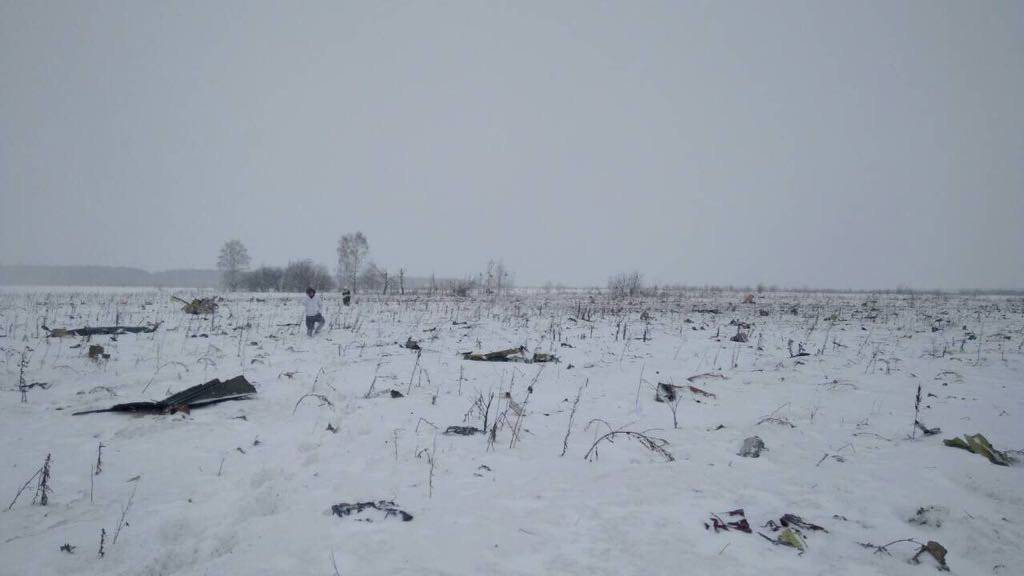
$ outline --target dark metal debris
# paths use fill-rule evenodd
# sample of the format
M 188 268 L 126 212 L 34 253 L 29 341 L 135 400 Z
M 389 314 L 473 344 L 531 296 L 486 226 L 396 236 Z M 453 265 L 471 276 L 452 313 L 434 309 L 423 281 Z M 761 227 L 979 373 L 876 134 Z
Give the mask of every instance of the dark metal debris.
M 751 533 L 752 531 L 747 520 L 743 509 L 736 509 L 723 514 L 732 520 L 724 520 L 718 515 L 713 513 L 710 515 L 709 522 L 704 522 L 705 529 L 713 529 L 716 533 L 720 531 L 738 530 L 747 533 Z
M 342 518 L 355 514 L 360 514 L 369 509 L 376 510 L 384 513 L 384 519 L 393 518 L 397 518 L 404 522 L 412 521 L 413 516 L 403 510 L 399 509 L 393 501 L 382 500 L 374 502 L 342 503 L 331 506 L 332 513 Z M 372 518 L 359 518 L 358 521 L 373 522 Z
M 828 533 L 828 530 L 818 525 L 806 521 L 794 514 L 785 514 L 777 522 L 774 520 L 770 520 L 763 526 L 775 532 L 784 528 L 796 528 L 814 531 L 822 531 Z
M 449 426 L 444 432 L 445 435 L 460 435 L 467 436 L 477 434 L 482 434 L 484 431 L 475 427 L 465 426 Z
M 194 386 L 156 402 L 135 402 L 115 405 L 106 409 L 77 412 L 72 415 L 77 415 L 106 412 L 172 413 L 178 411 L 186 412 L 192 409 L 224 401 L 248 398 L 258 391 L 241 375 L 223 382 L 218 379 L 214 379 L 206 383 Z
M 677 397 L 676 390 L 677 386 L 670 384 L 659 382 L 657 385 L 655 399 L 656 402 L 667 402 L 671 403 L 676 401 Z
M 152 333 L 160 326 L 159 322 L 155 324 L 144 326 L 117 326 L 95 327 L 86 327 L 74 329 L 55 328 L 51 329 L 44 325 L 41 327 L 47 332 L 49 337 L 78 336 L 109 335 L 115 335 L 129 333 Z
M 105 352 L 104 346 L 98 345 L 90 345 L 87 354 L 90 359 L 96 360 L 100 358 L 105 359 L 110 359 L 110 354 Z

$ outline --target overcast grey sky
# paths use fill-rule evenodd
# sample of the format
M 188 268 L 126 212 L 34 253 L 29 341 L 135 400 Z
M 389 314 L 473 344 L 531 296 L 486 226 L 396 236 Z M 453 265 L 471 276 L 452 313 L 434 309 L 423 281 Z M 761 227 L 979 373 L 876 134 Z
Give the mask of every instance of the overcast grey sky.
M 839 287 L 1024 287 L 1024 3 L 1018 2 L 371 2 L 48 2 L 0 0 L 0 263 L 129 265 L 153 269 L 214 266 L 217 249 L 229 237 L 243 240 L 257 264 L 309 257 L 334 267 L 337 237 L 358 228 L 369 237 L 373 260 L 417 274 L 459 275 L 480 270 L 489 258 L 503 258 L 520 283 L 602 284 L 613 272 L 639 269 L 649 281 Z

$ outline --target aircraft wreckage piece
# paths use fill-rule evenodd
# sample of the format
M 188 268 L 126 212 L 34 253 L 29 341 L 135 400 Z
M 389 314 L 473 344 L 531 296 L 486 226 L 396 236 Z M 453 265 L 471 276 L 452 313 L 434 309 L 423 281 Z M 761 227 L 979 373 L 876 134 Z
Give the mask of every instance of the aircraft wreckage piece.
M 182 311 L 189 314 L 198 315 L 213 314 L 217 309 L 219 305 L 214 298 L 198 298 L 194 299 L 190 302 L 176 296 L 171 296 L 172 299 L 183 303 Z
M 554 354 L 539 352 L 535 352 L 532 356 L 527 356 L 527 351 L 525 347 L 520 347 L 486 353 L 466 352 L 461 353 L 464 360 L 476 361 L 503 362 L 516 362 L 535 363 L 558 362 L 558 358 Z
M 114 405 L 107 409 L 91 410 L 72 413 L 78 415 L 106 412 L 152 413 L 156 414 L 181 412 L 225 401 L 244 399 L 249 397 L 257 392 L 255 388 L 241 375 L 223 382 L 218 379 L 214 379 L 206 383 L 194 386 L 156 402 L 134 402 Z
M 110 335 L 116 335 L 128 333 L 150 333 L 155 332 L 161 323 L 160 322 L 145 326 L 118 326 L 96 327 L 86 327 L 74 329 L 69 329 L 57 328 L 51 329 L 44 325 L 42 328 L 47 332 L 49 337 L 77 336 Z

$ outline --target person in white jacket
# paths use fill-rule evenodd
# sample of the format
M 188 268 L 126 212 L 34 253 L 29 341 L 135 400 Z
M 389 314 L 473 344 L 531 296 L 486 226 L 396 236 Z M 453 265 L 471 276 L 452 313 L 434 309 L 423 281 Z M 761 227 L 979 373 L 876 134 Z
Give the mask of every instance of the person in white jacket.
M 304 299 L 305 317 L 305 322 L 307 329 L 307 336 L 312 336 L 319 333 L 325 322 L 323 315 L 323 305 L 320 297 L 312 287 L 306 288 L 306 298 Z

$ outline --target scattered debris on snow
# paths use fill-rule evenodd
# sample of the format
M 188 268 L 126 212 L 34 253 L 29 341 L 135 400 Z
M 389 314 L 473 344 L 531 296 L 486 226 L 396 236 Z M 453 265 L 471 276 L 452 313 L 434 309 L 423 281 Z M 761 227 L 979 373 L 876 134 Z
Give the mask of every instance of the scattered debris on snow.
M 743 509 L 736 509 L 723 514 L 731 520 L 724 520 L 717 514 L 713 513 L 710 515 L 709 522 L 704 522 L 705 530 L 713 529 L 716 533 L 720 531 L 738 530 L 747 533 L 752 533 L 752 530 L 747 520 Z
M 778 521 L 770 520 L 763 526 L 770 529 L 774 532 L 784 528 L 791 528 L 814 531 L 822 531 L 827 533 L 829 531 L 821 526 L 805 521 L 799 516 L 788 513 L 780 517 Z
M 368 510 L 375 510 L 383 513 L 383 519 L 395 518 L 405 522 L 411 521 L 414 517 L 405 511 L 397 507 L 393 501 L 384 500 L 353 503 L 341 503 L 333 505 L 331 508 L 332 513 L 341 518 L 351 515 L 359 515 Z M 369 517 L 356 518 L 357 521 L 368 522 L 373 522 L 373 518 Z
M 909 523 L 922 526 L 928 526 L 937 528 L 942 526 L 949 516 L 949 509 L 943 506 L 930 505 L 921 507 L 916 511 L 915 515 L 908 519 Z

